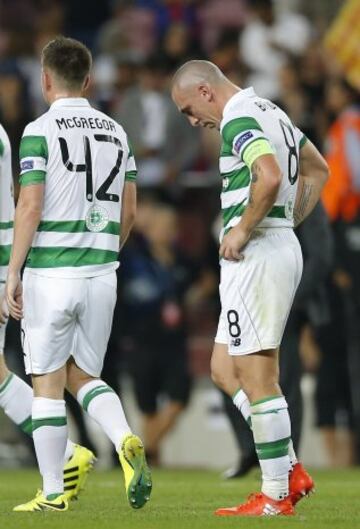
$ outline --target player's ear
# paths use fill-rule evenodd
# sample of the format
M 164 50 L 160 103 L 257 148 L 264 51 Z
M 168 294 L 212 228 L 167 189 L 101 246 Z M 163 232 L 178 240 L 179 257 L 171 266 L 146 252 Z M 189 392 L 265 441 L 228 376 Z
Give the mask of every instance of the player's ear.
M 52 82 L 51 77 L 48 71 L 47 69 L 46 71 L 43 67 L 41 77 L 42 75 L 42 85 L 45 92 L 47 92 L 51 89 L 52 85 Z
M 87 91 L 88 87 L 89 89 L 90 81 L 90 77 L 89 75 L 85 78 L 84 83 L 82 89 L 83 92 Z
M 205 84 L 200 84 L 198 87 L 199 95 L 208 101 L 211 101 L 212 97 L 212 92 L 210 87 L 208 84 L 204 83 Z

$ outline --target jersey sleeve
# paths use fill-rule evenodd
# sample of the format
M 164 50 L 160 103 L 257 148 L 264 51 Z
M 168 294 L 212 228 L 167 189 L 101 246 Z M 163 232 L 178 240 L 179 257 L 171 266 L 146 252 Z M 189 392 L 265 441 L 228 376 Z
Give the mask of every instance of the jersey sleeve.
M 267 154 L 275 154 L 274 150 L 271 145 L 259 123 L 254 117 L 247 117 L 235 118 L 227 122 L 224 126 L 221 132 L 224 143 L 230 146 L 232 154 L 238 156 L 246 165 L 250 169 L 255 160 L 260 156 Z
M 295 139 L 298 145 L 299 145 L 299 149 L 300 149 L 305 145 L 308 140 L 308 139 L 304 133 L 297 127 L 293 127 L 295 128 Z
M 46 137 L 35 123 L 31 123 L 25 128 L 20 145 L 20 184 L 23 186 L 34 184 L 39 184 L 45 182 L 48 157 L 48 147 Z
M 125 181 L 134 182 L 136 182 L 137 176 L 137 170 L 134 156 L 132 148 L 128 140 L 128 146 L 129 150 L 127 162 L 126 167 L 125 177 Z

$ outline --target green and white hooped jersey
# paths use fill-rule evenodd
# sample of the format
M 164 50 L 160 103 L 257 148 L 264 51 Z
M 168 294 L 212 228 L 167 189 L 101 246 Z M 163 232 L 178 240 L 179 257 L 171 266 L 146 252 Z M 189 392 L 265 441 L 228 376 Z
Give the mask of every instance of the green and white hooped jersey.
M 283 176 L 279 191 L 274 205 L 267 215 L 260 223 L 258 227 L 293 227 L 293 209 L 297 190 L 299 163 L 299 150 L 307 139 L 300 130 L 293 125 L 287 114 L 271 102 L 257 96 L 252 87 L 236 92 L 227 103 L 224 108 L 220 129 L 222 140 L 219 165 L 222 178 L 222 187 L 221 200 L 223 223 L 221 239 L 226 232 L 240 221 L 242 214 L 248 203 L 251 180 L 251 166 L 259 156 L 270 153 L 275 155 L 282 171 Z
M 122 127 L 106 115 L 91 107 L 85 98 L 63 98 L 54 102 L 48 111 L 25 128 L 20 146 L 21 186 L 44 183 L 44 202 L 41 220 L 25 266 L 33 272 L 49 276 L 76 277 L 89 277 L 106 273 L 117 268 L 119 247 L 122 194 L 125 180 L 136 181 L 136 166 L 126 135 Z
M 3 127 L 0 124 L 0 282 L 6 281 L 7 268 L 9 261 L 13 235 L 14 202 L 13 191 L 12 165 L 11 158 L 11 148 L 8 136 Z

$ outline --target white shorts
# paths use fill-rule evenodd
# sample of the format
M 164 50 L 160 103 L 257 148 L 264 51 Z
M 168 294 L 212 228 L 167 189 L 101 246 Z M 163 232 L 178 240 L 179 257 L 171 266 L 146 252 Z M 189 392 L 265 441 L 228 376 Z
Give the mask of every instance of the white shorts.
M 5 336 L 7 323 L 3 324 L 0 324 L 0 354 L 2 354 L 4 353 L 5 341 Z M 5 290 L 5 283 L 0 282 L 0 300 L 4 298 L 3 297 Z
M 117 292 L 116 272 L 112 272 L 105 275 L 88 278 L 75 278 L 47 277 L 25 271 L 23 281 L 24 317 L 22 321 L 22 336 L 26 374 L 41 374 L 53 372 L 65 365 L 71 355 L 79 367 L 90 375 L 96 377 L 100 376 L 110 334 Z
M 215 342 L 228 345 L 228 352 L 232 355 L 241 355 L 279 347 L 281 342 L 284 330 L 294 297 L 301 278 L 303 262 L 300 244 L 292 229 L 283 228 L 256 229 L 244 251 L 244 260 L 237 262 L 233 262 L 222 260 L 221 267 L 221 279 L 220 286 L 221 312 Z

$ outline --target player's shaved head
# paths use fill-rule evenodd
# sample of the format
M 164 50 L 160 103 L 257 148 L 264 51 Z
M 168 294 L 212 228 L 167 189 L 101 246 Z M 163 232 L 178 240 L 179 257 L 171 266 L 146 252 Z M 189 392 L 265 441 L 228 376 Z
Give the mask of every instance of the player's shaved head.
M 219 68 L 216 65 L 209 61 L 203 60 L 191 60 L 182 65 L 175 73 L 172 82 L 172 89 L 184 89 L 204 83 L 208 84 L 212 86 L 220 83 L 226 80 L 226 78 Z
M 214 63 L 203 60 L 192 60 L 187 62 L 176 71 L 172 81 L 171 93 L 173 100 L 180 112 L 186 115 L 189 121 L 192 126 L 199 126 L 219 129 L 223 110 L 226 101 L 240 89 L 232 83 Z

